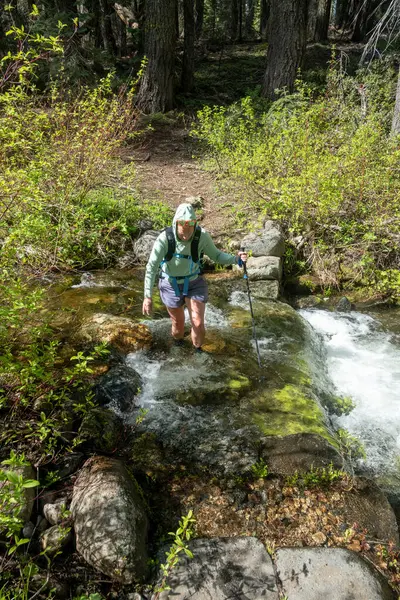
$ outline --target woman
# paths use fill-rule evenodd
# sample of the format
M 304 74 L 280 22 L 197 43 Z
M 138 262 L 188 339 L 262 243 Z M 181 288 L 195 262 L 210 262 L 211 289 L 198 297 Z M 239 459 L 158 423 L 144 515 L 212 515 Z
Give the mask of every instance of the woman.
M 161 232 L 155 242 L 146 267 L 143 308 L 143 314 L 150 316 L 152 312 L 152 293 L 157 273 L 160 272 L 159 287 L 161 299 L 167 309 L 172 321 L 172 335 L 177 345 L 183 345 L 185 316 L 183 307 L 187 306 L 192 326 L 191 335 L 192 342 L 196 351 L 201 352 L 205 336 L 204 318 L 205 312 L 205 305 L 208 299 L 208 290 L 206 281 L 201 273 L 201 258 L 204 253 L 212 260 L 221 265 L 236 264 L 241 265 L 247 258 L 247 253 L 239 252 L 237 256 L 219 251 L 214 244 L 209 234 L 197 225 L 197 221 L 193 206 L 185 203 L 178 206 L 173 221 L 172 228 L 168 228 Z

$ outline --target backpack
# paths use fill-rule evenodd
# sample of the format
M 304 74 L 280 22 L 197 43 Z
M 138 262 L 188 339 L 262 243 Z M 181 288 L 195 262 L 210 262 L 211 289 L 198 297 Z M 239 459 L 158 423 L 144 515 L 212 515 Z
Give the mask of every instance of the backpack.
M 194 234 L 193 238 L 191 242 L 191 250 L 190 255 L 176 255 L 182 258 L 192 258 L 193 262 L 199 264 L 201 271 L 202 267 L 202 260 L 203 254 L 199 255 L 199 244 L 201 233 L 201 227 L 197 225 Z M 171 260 L 175 253 L 176 243 L 174 232 L 172 226 L 164 228 L 166 234 L 168 243 L 168 249 L 163 261 L 163 262 L 167 262 Z

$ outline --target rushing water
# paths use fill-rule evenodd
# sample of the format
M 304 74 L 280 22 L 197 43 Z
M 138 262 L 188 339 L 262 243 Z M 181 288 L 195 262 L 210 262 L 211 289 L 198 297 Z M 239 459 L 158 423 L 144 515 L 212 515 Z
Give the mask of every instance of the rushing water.
M 326 348 L 328 372 L 339 394 L 352 397 L 355 407 L 348 416 L 343 416 L 338 419 L 339 424 L 361 439 L 364 444 L 367 456 L 366 465 L 372 469 L 374 473 L 385 472 L 398 472 L 400 451 L 400 342 L 397 334 L 383 326 L 379 314 L 375 317 L 355 312 L 347 313 L 334 313 L 322 310 L 301 310 L 301 314 L 322 337 Z M 399 324 L 400 314 L 397 314 Z
M 142 388 L 131 415 L 123 415 L 131 422 L 135 422 L 138 406 L 150 409 L 142 429 L 155 433 L 165 445 L 182 446 L 187 453 L 200 461 L 229 461 L 229 452 L 232 456 L 232 472 L 239 462 L 249 465 L 256 460 L 261 432 L 253 429 L 259 405 L 262 418 L 268 425 L 281 409 L 283 424 L 290 418 L 297 422 L 295 432 L 301 431 L 302 416 L 297 420 L 295 404 L 280 407 L 274 402 L 275 392 L 295 386 L 307 397 L 321 400 L 331 393 L 352 398 L 356 408 L 347 416 L 335 417 L 335 427 L 343 427 L 360 438 L 366 448 L 367 458 L 363 466 L 371 473 L 399 477 L 400 467 L 400 311 L 372 312 L 368 315 L 356 312 L 342 313 L 316 309 L 299 311 L 300 315 L 284 304 L 254 300 L 256 330 L 262 365 L 259 370 L 246 289 L 237 282 L 225 295 L 222 284 L 216 282 L 206 309 L 207 343 L 211 345 L 211 355 L 194 355 L 189 338 L 183 348 L 171 347 L 170 322 L 160 305 L 153 320 L 146 322 L 152 331 L 153 345 L 150 351 L 130 354 L 125 362 L 142 376 Z M 141 298 L 142 282 L 133 274 L 106 272 L 86 275 L 56 299 L 66 309 L 73 307 L 78 317 L 95 312 L 122 313 L 136 320 L 141 318 Z

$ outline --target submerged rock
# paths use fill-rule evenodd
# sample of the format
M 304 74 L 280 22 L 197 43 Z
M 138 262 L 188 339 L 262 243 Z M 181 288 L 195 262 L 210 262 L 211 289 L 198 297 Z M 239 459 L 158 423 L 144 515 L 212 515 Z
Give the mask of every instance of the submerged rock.
M 146 543 L 148 523 L 139 486 L 123 464 L 119 460 L 96 456 L 86 462 L 74 486 L 71 508 L 76 536 L 76 549 L 88 563 L 108 576 L 125 584 L 144 579 L 147 569 L 147 552 Z
M 108 314 L 98 313 L 92 315 L 85 320 L 75 336 L 75 341 L 90 344 L 103 342 L 111 345 L 117 348 L 120 352 L 125 353 L 141 350 L 150 347 L 151 341 L 151 333 L 146 325 L 134 322 L 129 319 Z
M 336 306 L 336 311 L 341 312 L 350 312 L 352 309 L 352 305 L 348 298 L 346 297 L 341 297 Z
M 118 365 L 110 370 L 98 380 L 95 390 L 97 402 L 101 405 L 108 404 L 111 402 L 122 412 L 128 410 L 134 406 L 135 399 L 139 392 L 142 385 L 142 379 L 136 371 L 124 365 Z

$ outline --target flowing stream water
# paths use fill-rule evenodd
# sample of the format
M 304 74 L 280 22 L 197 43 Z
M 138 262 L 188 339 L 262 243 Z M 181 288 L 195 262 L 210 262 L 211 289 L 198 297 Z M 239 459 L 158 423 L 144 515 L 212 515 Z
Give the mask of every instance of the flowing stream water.
M 224 463 L 224 470 L 233 473 L 240 468 L 248 468 L 257 460 L 260 441 L 264 436 L 308 432 L 330 436 L 329 423 L 346 429 L 363 441 L 367 457 L 360 466 L 372 475 L 380 477 L 384 484 L 400 490 L 400 310 L 340 313 L 317 309 L 295 311 L 286 304 L 254 300 L 257 337 L 261 354 L 262 370 L 258 368 L 247 296 L 243 282 L 235 281 L 224 290 L 224 282 L 218 280 L 210 285 L 211 299 L 206 311 L 207 339 L 211 354 L 194 355 L 189 338 L 183 348 L 171 346 L 170 321 L 160 304 L 153 321 L 145 320 L 152 332 L 153 344 L 150 350 L 127 355 L 126 364 L 140 374 L 142 381 L 141 391 L 130 414 L 123 417 L 134 424 L 140 408 L 149 409 L 140 430 L 152 433 L 165 445 L 202 464 Z M 60 304 L 68 311 L 71 307 L 84 317 L 91 312 L 119 313 L 125 307 L 124 315 L 141 321 L 141 281 L 133 274 L 111 273 L 107 272 L 88 277 L 63 292 Z M 350 396 L 356 406 L 349 415 L 320 420 L 318 404 L 324 405 L 324 395 Z
M 400 336 L 400 311 L 392 311 L 388 319 L 384 312 L 378 313 L 373 316 L 356 312 L 347 313 L 331 312 L 324 310 L 301 310 L 300 313 L 322 337 L 326 352 L 328 373 L 338 393 L 352 398 L 356 407 L 348 415 L 338 418 L 338 424 L 357 436 L 364 444 L 366 452 L 366 466 L 374 473 L 397 474 L 400 470 Z

